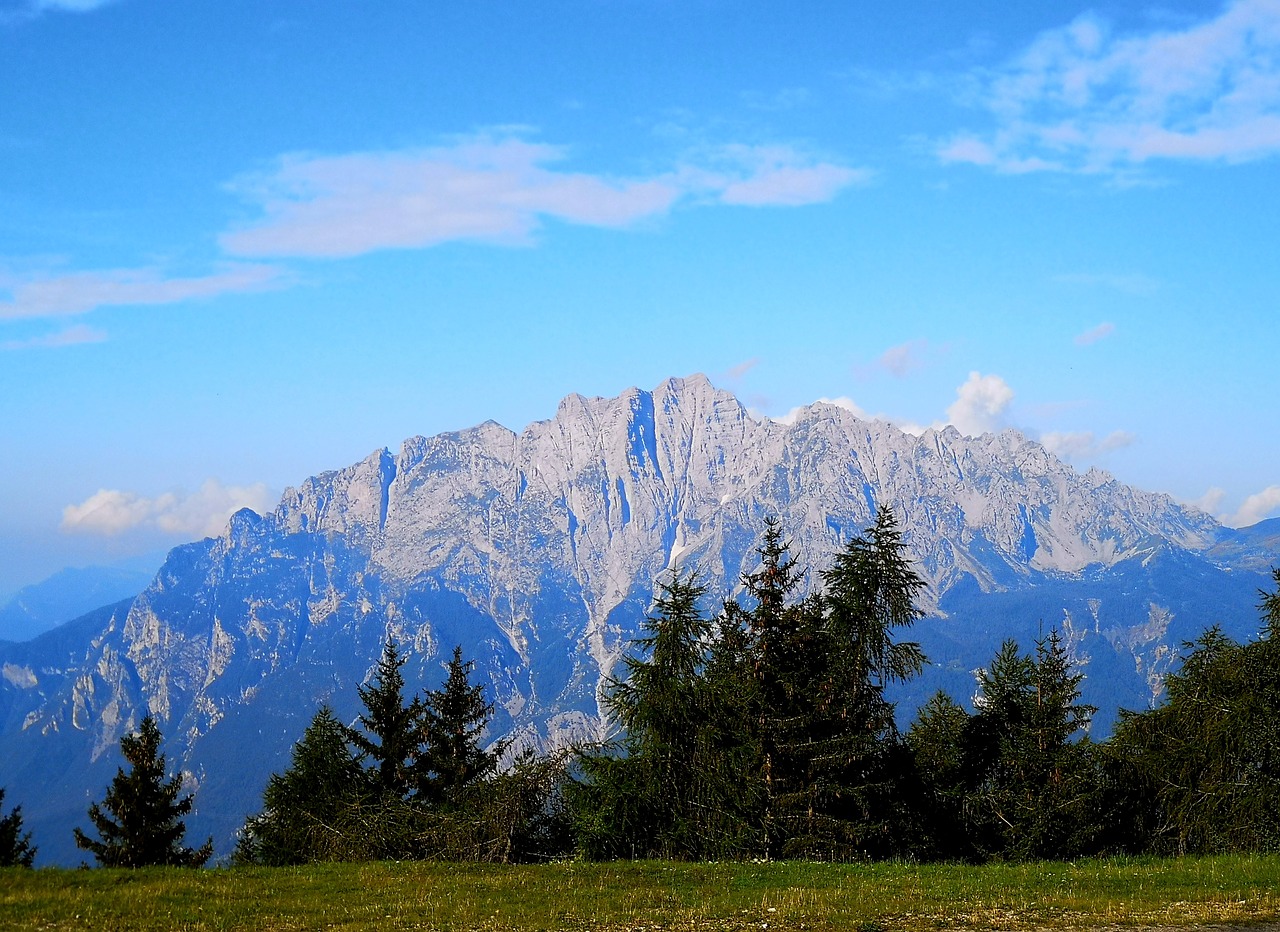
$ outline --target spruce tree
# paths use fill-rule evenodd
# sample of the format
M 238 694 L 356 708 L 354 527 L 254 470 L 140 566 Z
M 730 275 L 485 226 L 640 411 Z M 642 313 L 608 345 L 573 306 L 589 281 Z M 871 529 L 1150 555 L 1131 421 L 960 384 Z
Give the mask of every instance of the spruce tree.
M 335 859 L 348 847 L 342 837 L 350 808 L 360 805 L 367 784 L 363 770 L 347 743 L 345 730 L 328 706 L 322 706 L 292 751 L 290 768 L 270 777 L 263 796 L 263 812 L 248 821 L 242 831 L 236 853 L 236 861 L 274 865 L 288 865 Z
M 0 818 L 0 867 L 31 867 L 37 850 L 31 843 L 31 834 L 22 832 L 23 824 L 20 806 L 16 806 L 9 814 Z M 2 807 L 6 789 L 0 787 L 0 807 Z
M 140 867 L 162 865 L 192 867 L 202 867 L 212 855 L 212 838 L 198 849 L 183 847 L 181 841 L 186 832 L 183 817 L 191 812 L 193 795 L 180 796 L 182 784 L 180 775 L 165 781 L 165 756 L 159 752 L 161 734 L 154 719 L 148 715 L 142 722 L 139 732 L 121 737 L 121 751 L 131 770 L 119 769 L 101 804 L 93 803 L 87 812 L 101 840 L 90 839 L 80 828 L 73 829 L 77 846 L 91 852 L 102 867 Z
M 387 799 L 405 797 L 410 790 L 413 761 L 419 752 L 421 736 L 422 705 L 416 697 L 407 704 L 404 697 L 404 681 L 401 669 L 407 659 L 400 652 L 394 640 L 388 638 L 370 683 L 358 687 L 358 694 L 366 710 L 358 718 L 361 729 L 345 726 L 346 739 L 373 762 L 369 769 L 373 785 L 378 794 Z
M 660 582 L 653 613 L 644 620 L 641 635 L 632 642 L 635 650 L 623 657 L 625 679 L 610 679 L 605 704 L 614 722 L 622 729 L 619 758 L 608 748 L 604 754 L 587 754 L 580 762 L 588 783 L 579 787 L 577 811 L 582 815 L 584 849 L 597 855 L 690 858 L 697 857 L 704 839 L 698 823 L 703 766 L 699 737 L 706 719 L 702 706 L 701 677 L 710 627 L 697 605 L 706 591 L 695 576 L 676 574 Z
M 1056 630 L 1037 642 L 1035 657 L 1022 653 L 1014 641 L 1006 640 L 988 668 L 979 673 L 978 711 L 970 721 L 966 745 L 971 786 L 970 807 L 972 836 L 979 855 L 1015 859 L 1069 858 L 1096 852 L 1097 848 L 1100 780 L 1093 745 L 1071 739 L 1087 726 L 1094 708 L 1079 702 L 1081 674 L 1074 672 Z
M 1243 646 L 1224 635 L 1215 625 L 1189 645 L 1180 670 L 1166 679 L 1167 698 L 1163 705 L 1147 712 L 1123 714 L 1111 742 L 1116 757 L 1124 764 L 1129 782 L 1145 787 L 1146 820 L 1152 827 L 1151 845 L 1160 852 L 1177 854 L 1280 850 L 1280 661 L 1280 631 L 1272 622 L 1271 607 L 1280 604 L 1280 576 L 1276 576 L 1277 593 L 1263 593 L 1264 637 Z
M 908 817 L 902 784 L 910 772 L 909 759 L 896 728 L 893 704 L 884 697 L 885 686 L 919 675 L 926 659 L 917 643 L 897 640 L 894 630 L 911 626 L 921 614 L 914 601 L 926 585 L 911 565 L 897 522 L 889 508 L 879 508 L 869 529 L 851 539 L 821 576 L 825 587 L 823 603 L 824 666 L 810 731 L 814 745 L 810 770 L 810 821 L 817 834 L 813 842 L 829 856 L 886 856 L 905 845 Z
M 814 682 L 820 681 L 826 653 L 821 638 L 820 599 L 791 602 L 805 575 L 790 552 L 791 542 L 785 538 L 777 517 L 766 517 L 763 544 L 757 551 L 761 568 L 741 577 L 748 595 L 756 604 L 744 613 L 752 642 L 755 712 L 755 736 L 760 752 L 759 793 L 761 804 L 758 851 L 767 858 L 785 853 L 788 839 L 798 834 L 795 819 L 807 813 L 807 766 L 805 729 L 810 720 Z
M 428 803 L 457 802 L 469 787 L 493 774 L 503 750 L 502 745 L 486 751 L 482 746 L 481 740 L 493 712 L 493 705 L 485 701 L 483 684 L 470 685 L 469 678 L 475 664 L 462 659 L 461 646 L 455 646 L 446 679 L 439 689 L 427 693 L 420 707 L 419 720 L 421 729 L 417 743 L 420 748 L 413 763 L 418 799 Z

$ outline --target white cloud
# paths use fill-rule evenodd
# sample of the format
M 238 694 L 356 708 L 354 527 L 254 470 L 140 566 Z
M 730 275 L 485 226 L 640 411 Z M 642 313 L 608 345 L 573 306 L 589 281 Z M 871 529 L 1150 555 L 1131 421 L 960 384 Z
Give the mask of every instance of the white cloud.
M 1257 493 L 1248 496 L 1234 515 L 1224 519 L 1224 523 L 1234 527 L 1246 527 L 1257 523 L 1271 516 L 1280 509 L 1280 485 L 1272 485 Z
M 64 532 L 114 536 L 139 528 L 154 529 L 171 536 L 202 537 L 220 535 L 232 514 L 245 506 L 261 513 L 269 510 L 271 503 L 266 486 L 260 483 L 248 486 L 225 486 L 216 479 L 208 479 L 195 494 L 168 492 L 152 499 L 129 491 L 101 489 L 82 503 L 64 506 L 61 528 Z
M 106 332 L 86 325 L 76 325 L 60 331 L 23 340 L 0 341 L 0 350 L 18 350 L 34 348 L 59 348 L 68 346 L 102 342 L 108 338 Z
M 718 178 L 713 184 L 720 188 L 719 199 L 723 204 L 747 206 L 799 206 L 827 202 L 850 185 L 866 183 L 872 174 L 864 169 L 855 169 L 832 163 L 815 161 L 787 146 L 730 146 L 723 150 L 726 157 L 738 163 L 743 176 Z
M 1074 339 L 1074 343 L 1078 346 L 1088 346 L 1098 342 L 1107 338 L 1115 331 L 1115 325 L 1109 322 L 1105 322 L 1078 335 Z
M 850 398 L 842 396 L 835 398 L 822 397 L 816 400 L 815 404 L 826 404 L 841 408 L 848 411 L 860 419 L 871 419 L 868 414 Z M 779 423 L 790 425 L 795 423 L 800 413 L 809 406 L 799 406 L 791 409 L 786 415 L 772 419 Z
M 1240 162 L 1280 154 L 1280 0 L 1235 0 L 1215 18 L 1188 27 L 1118 37 L 1100 17 L 1086 13 L 1064 27 L 1045 32 L 1008 65 L 982 77 L 982 101 L 995 119 L 995 129 L 987 133 L 962 133 L 938 146 L 942 161 L 971 163 L 1007 172 L 1045 171 L 1126 172 L 1158 159 Z
M 524 245 L 546 219 L 587 226 L 623 228 L 666 213 L 684 198 L 751 206 L 793 206 L 828 201 L 843 188 L 867 177 L 865 172 L 806 157 L 789 147 L 727 146 L 714 151 L 711 168 L 693 164 L 647 178 L 622 179 L 550 168 L 567 157 L 566 149 L 515 137 L 482 136 L 435 148 L 328 156 L 294 155 L 282 157 L 274 170 L 238 179 L 231 186 L 262 211 L 263 218 L 222 234 L 221 245 L 233 255 L 345 258 L 381 249 L 425 248 L 452 240 Z
M 36 0 L 35 7 L 39 10 L 61 10 L 75 12 L 87 12 L 108 5 L 116 0 Z
M 996 375 L 983 375 L 973 370 L 965 383 L 957 388 L 957 399 L 947 410 L 947 421 L 963 434 L 973 436 L 997 431 L 1004 426 L 1004 414 L 1016 394 L 1001 377 Z
M 1186 503 L 1210 515 L 1216 515 L 1226 497 L 1225 489 L 1217 487 L 1212 487 L 1200 498 Z
M 155 305 L 210 298 L 224 293 L 260 290 L 276 284 L 282 276 L 278 268 L 260 265 L 235 265 L 209 275 L 185 278 L 167 277 L 155 268 L 121 269 L 31 275 L 26 277 L 0 276 L 0 293 L 8 291 L 9 299 L 0 299 L 0 320 L 28 319 L 80 315 L 99 307 L 113 305 Z
M 1131 445 L 1136 438 L 1131 432 L 1117 430 L 1099 439 L 1092 431 L 1070 432 L 1048 432 L 1040 436 L 1040 443 L 1050 452 L 1066 461 L 1093 459 L 1102 455 Z

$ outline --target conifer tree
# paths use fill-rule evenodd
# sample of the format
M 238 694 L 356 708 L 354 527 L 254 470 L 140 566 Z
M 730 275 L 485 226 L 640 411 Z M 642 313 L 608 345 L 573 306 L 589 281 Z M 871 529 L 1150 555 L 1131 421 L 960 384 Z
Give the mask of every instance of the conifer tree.
M 978 852 L 984 856 L 1017 859 L 1074 857 L 1096 851 L 1099 776 L 1091 744 L 1070 739 L 1087 726 L 1095 708 L 1079 702 L 1081 674 L 1074 672 L 1056 630 L 1037 642 L 1035 657 L 1021 653 L 1015 641 L 1006 640 L 988 668 L 979 673 L 978 713 L 971 719 L 967 744 L 971 785 L 971 830 Z
M 921 853 L 926 857 L 946 860 L 971 859 L 974 854 L 973 841 L 965 819 L 968 793 L 966 741 L 970 722 L 970 714 L 948 695 L 940 691 L 921 707 L 905 738 L 913 759 L 918 791 L 915 802 L 919 830 L 923 836 Z
M 741 577 L 748 595 L 756 604 L 744 613 L 752 640 L 756 737 L 760 753 L 760 799 L 759 852 L 768 858 L 783 854 L 788 839 L 798 833 L 793 819 L 809 810 L 805 729 L 811 720 L 814 682 L 821 682 L 826 653 L 822 637 L 820 598 L 790 602 L 805 575 L 790 552 L 791 542 L 785 539 L 778 518 L 766 517 L 763 544 L 758 550 L 761 568 Z
M 701 679 L 710 627 L 697 606 L 705 590 L 694 575 L 676 574 L 660 582 L 653 613 L 644 620 L 641 636 L 632 641 L 636 651 L 623 657 L 625 679 L 611 679 L 605 703 L 614 721 L 623 729 L 620 758 L 608 753 L 587 755 L 580 761 L 588 782 L 577 791 L 585 849 L 603 856 L 696 857 L 704 840 L 698 823 L 703 767 L 699 738 L 706 721 Z
M 1127 766 L 1127 779 L 1145 787 L 1152 847 L 1161 852 L 1177 854 L 1280 850 L 1280 665 L 1280 631 L 1272 624 L 1271 607 L 1280 603 L 1280 587 L 1276 593 L 1263 593 L 1264 636 L 1256 642 L 1240 645 L 1213 626 L 1190 645 L 1178 672 L 1166 678 L 1166 703 L 1148 712 L 1123 714 L 1111 742 L 1116 756 Z
M 486 751 L 481 745 L 481 739 L 493 712 L 493 705 L 485 701 L 483 684 L 470 685 L 469 679 L 474 663 L 462 659 L 461 646 L 456 646 L 450 664 L 445 682 L 439 689 L 429 692 L 420 706 L 420 725 L 419 748 L 413 767 L 418 800 L 431 803 L 457 801 L 465 790 L 476 782 L 493 774 L 503 750 L 502 745 Z
M 22 832 L 23 824 L 20 806 L 16 806 L 9 814 L 0 817 L 0 867 L 31 867 L 37 850 L 31 843 L 31 834 Z M 0 788 L 0 807 L 2 807 L 5 794 L 4 788 Z
M 410 791 L 412 763 L 420 747 L 422 709 L 420 701 L 416 698 L 406 704 L 404 697 L 404 681 L 401 669 L 406 660 L 393 640 L 389 637 L 370 683 L 358 687 L 358 694 L 366 710 L 357 718 L 362 730 L 348 726 L 344 727 L 347 740 L 373 762 L 369 772 L 375 789 L 384 798 L 403 798 Z
M 811 821 L 828 856 L 888 855 L 905 843 L 907 816 L 903 782 L 910 771 L 908 756 L 896 728 L 893 704 L 884 697 L 885 686 L 919 675 L 925 658 L 917 643 L 896 640 L 895 629 L 910 627 L 921 614 L 914 601 L 926 584 L 911 565 L 897 522 L 889 508 L 879 508 L 872 524 L 862 535 L 854 536 L 821 575 L 824 584 L 823 615 L 824 671 L 811 727 L 814 746 L 809 780 Z
M 341 837 L 348 809 L 359 803 L 366 785 L 363 770 L 347 743 L 345 730 L 328 706 L 321 706 L 292 752 L 290 766 L 284 773 L 271 775 L 264 793 L 262 813 L 247 822 L 241 834 L 236 853 L 236 861 L 274 865 L 298 864 L 332 859 L 340 855 L 346 846 Z
M 191 812 L 193 795 L 180 796 L 182 784 L 180 775 L 165 781 L 165 756 L 159 752 L 161 734 L 154 719 L 148 715 L 142 722 L 139 732 L 121 737 L 121 751 L 131 770 L 119 769 L 101 804 L 91 804 L 88 814 L 101 840 L 94 840 L 78 828 L 73 829 L 77 846 L 91 852 L 102 867 L 140 867 L 162 865 L 196 867 L 204 865 L 212 855 L 212 838 L 198 849 L 183 847 L 181 841 L 186 832 L 183 817 Z

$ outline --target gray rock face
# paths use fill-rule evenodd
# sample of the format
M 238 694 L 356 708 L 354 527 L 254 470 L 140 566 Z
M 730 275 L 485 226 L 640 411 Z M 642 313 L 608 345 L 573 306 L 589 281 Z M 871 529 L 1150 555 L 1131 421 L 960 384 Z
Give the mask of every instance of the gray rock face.
M 1173 638 L 1199 633 L 1211 608 L 1241 614 L 1248 630 L 1260 560 L 1232 569 L 1244 548 L 1206 515 L 1124 485 L 1098 471 L 1079 474 L 1015 431 L 969 439 L 950 429 L 913 436 L 831 405 L 813 405 L 790 424 L 754 419 L 736 399 L 698 376 L 610 399 L 567 397 L 554 417 L 515 433 L 491 422 L 466 431 L 406 440 L 397 455 L 381 450 L 347 469 L 321 474 L 286 492 L 273 515 L 236 514 L 223 536 L 176 548 L 147 590 L 126 606 L 96 613 L 25 644 L 0 645 L 0 720 L 8 753 L 0 779 L 22 805 L 45 856 L 68 861 L 70 832 L 114 771 L 119 737 L 150 713 L 160 722 L 171 764 L 183 768 L 198 796 L 192 833 L 213 832 L 222 852 L 314 712 L 326 700 L 348 720 L 356 714 L 355 686 L 367 678 L 387 637 L 396 638 L 411 655 L 405 671 L 411 690 L 438 686 L 454 644 L 461 644 L 498 707 L 492 730 L 541 747 L 602 736 L 598 698 L 652 599 L 655 581 L 673 565 L 700 567 L 716 599 L 735 593 L 741 573 L 753 569 L 764 516 L 779 516 L 801 562 L 818 569 L 885 504 L 893 508 L 928 589 L 920 635 L 935 663 L 930 677 L 901 696 L 905 708 L 940 684 L 967 700 L 974 668 L 988 661 L 1001 636 L 1016 635 L 1028 649 L 1039 624 L 1060 626 L 1107 708 L 1152 702 L 1178 650 Z

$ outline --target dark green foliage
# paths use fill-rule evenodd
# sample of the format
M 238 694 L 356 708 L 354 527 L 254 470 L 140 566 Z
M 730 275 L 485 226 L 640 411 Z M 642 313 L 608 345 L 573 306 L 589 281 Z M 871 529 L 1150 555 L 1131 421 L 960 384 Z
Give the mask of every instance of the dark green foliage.
M 149 716 L 143 719 L 139 733 L 122 736 L 121 749 L 130 770 L 119 769 L 101 804 L 91 804 L 88 814 L 101 839 L 96 841 L 77 828 L 73 829 L 77 846 L 91 852 L 102 867 L 140 867 L 162 865 L 192 867 L 202 866 L 212 855 L 212 839 L 196 850 L 181 846 L 186 827 L 182 818 L 191 812 L 193 801 L 191 794 L 179 798 L 182 783 L 180 775 L 165 782 L 165 756 L 159 752 L 161 734 L 153 718 Z
M 0 817 L 0 867 L 31 867 L 37 850 L 31 843 L 31 834 L 22 832 L 23 824 L 20 806 L 16 806 L 9 814 Z M 4 788 L 0 788 L 0 807 L 2 807 L 5 793 Z
M 705 757 L 701 740 L 708 713 L 701 677 L 710 627 L 697 606 L 705 590 L 695 577 L 676 574 L 660 585 L 654 612 L 642 625 L 643 634 L 633 642 L 639 652 L 623 657 L 626 679 L 611 681 L 605 704 L 612 717 L 624 730 L 618 756 L 612 751 L 583 755 L 579 763 L 586 781 L 575 790 L 580 843 L 588 854 L 597 857 L 631 856 L 685 858 L 698 857 L 703 839 L 699 824 L 703 801 Z
M 966 746 L 970 786 L 968 810 L 971 833 L 978 855 L 1020 860 L 1075 857 L 1095 851 L 1098 774 L 1094 746 L 1087 741 L 1074 743 L 1069 739 L 1086 727 L 1094 709 L 1078 702 L 1081 674 L 1073 672 L 1056 630 L 1037 644 L 1035 658 L 1020 653 L 1015 642 L 1006 641 L 988 669 L 979 673 L 979 709 L 969 724 Z
M 924 835 L 919 852 L 925 858 L 948 860 L 971 859 L 975 856 L 973 837 L 965 816 L 968 800 L 969 737 L 970 715 L 948 695 L 940 691 L 921 707 L 905 738 L 912 755 L 917 782 L 915 801 L 917 828 Z
M 323 706 L 315 715 L 300 741 L 294 746 L 290 767 L 283 773 L 270 776 L 263 798 L 263 812 L 246 823 L 238 843 L 235 858 L 238 862 L 283 865 L 333 860 L 340 849 L 339 825 L 351 810 L 358 807 L 367 785 L 362 768 L 347 744 L 346 731 L 328 706 Z
M 347 740 L 372 761 L 371 776 L 375 788 L 380 794 L 390 797 L 404 797 L 411 788 L 412 762 L 419 749 L 420 735 L 421 704 L 417 698 L 406 704 L 403 697 L 404 681 L 401 669 L 405 661 L 394 641 L 388 639 L 370 684 L 358 686 L 358 694 L 365 708 L 358 720 L 363 730 L 349 727 L 345 729 Z
M 775 518 L 766 520 L 759 569 L 742 577 L 750 608 L 730 600 L 713 626 L 696 609 L 704 589 L 691 577 L 664 582 L 635 654 L 625 659 L 626 678 L 613 686 L 608 705 L 625 732 L 615 747 L 582 756 L 583 781 L 575 786 L 573 802 L 580 847 L 590 857 L 788 857 L 851 858 L 904 853 L 911 816 L 901 785 L 911 777 L 910 758 L 895 729 L 892 704 L 883 698 L 884 685 L 918 674 L 924 659 L 917 645 L 896 642 L 891 630 L 915 621 L 914 598 L 923 584 L 906 559 L 893 515 L 882 510 L 866 536 L 855 538 L 823 578 L 827 593 L 794 599 L 804 577 Z
M 813 637 L 817 649 L 807 662 L 818 676 L 816 701 L 809 711 L 808 819 L 812 838 L 810 853 L 843 858 L 903 854 L 911 820 L 903 790 L 910 765 L 895 724 L 893 705 L 883 697 L 885 686 L 919 675 L 926 660 L 918 644 L 895 640 L 895 629 L 911 626 L 920 615 L 914 601 L 925 585 L 907 559 L 901 534 L 890 510 L 881 508 L 865 534 L 854 537 L 821 575 L 826 590 L 819 606 L 821 627 Z
M 489 777 L 494 771 L 503 750 L 502 744 L 485 751 L 481 746 L 480 741 L 494 710 L 485 700 L 483 685 L 470 685 L 469 676 L 474 664 L 462 660 L 461 649 L 459 645 L 454 651 L 446 680 L 442 687 L 427 694 L 419 708 L 420 725 L 419 748 L 413 766 L 418 798 L 424 802 L 439 803 L 453 800 L 474 782 Z
M 1178 673 L 1167 678 L 1167 702 L 1151 711 L 1123 716 L 1111 744 L 1134 784 L 1142 787 L 1152 829 L 1151 845 L 1157 850 L 1174 854 L 1280 850 L 1280 679 L 1280 640 L 1276 622 L 1280 592 L 1263 593 L 1264 638 L 1251 644 L 1239 645 L 1213 627 L 1191 645 Z M 1280 574 L 1272 573 L 1280 588 Z

